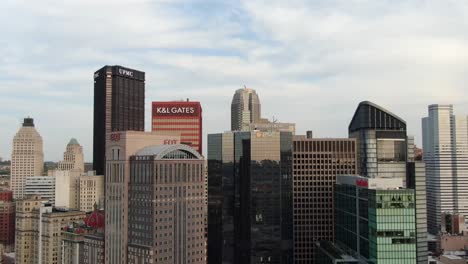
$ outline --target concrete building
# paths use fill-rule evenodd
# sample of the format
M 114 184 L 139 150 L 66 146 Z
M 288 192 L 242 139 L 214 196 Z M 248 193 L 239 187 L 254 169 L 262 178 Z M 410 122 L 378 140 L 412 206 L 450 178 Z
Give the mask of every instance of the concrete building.
M 292 263 L 293 257 L 292 161 L 292 134 L 288 132 L 277 132 L 265 133 L 258 131 L 250 132 L 230 132 L 208 135 L 208 185 L 208 263 Z
M 34 176 L 42 176 L 44 164 L 43 155 L 43 143 L 42 138 L 35 128 L 33 118 L 25 118 L 22 126 L 13 139 L 13 143 L 11 163 L 11 189 L 13 192 L 14 199 L 22 199 L 24 196 L 24 186 L 26 182 L 26 178 Z
M 259 98 L 255 90 L 244 87 L 246 88 L 236 90 L 232 100 L 231 107 L 231 131 L 248 131 L 251 123 L 256 123 L 260 121 L 261 117 L 261 106 Z
M 80 264 L 84 262 L 84 257 L 85 237 L 88 235 L 95 235 L 99 232 L 103 232 L 104 226 L 104 214 L 97 209 L 92 212 L 88 214 L 85 218 L 83 222 L 76 222 L 71 224 L 65 225 L 62 229 L 62 264 Z M 98 263 L 97 260 L 90 263 Z
M 84 212 L 76 211 L 70 211 L 63 209 L 55 209 L 45 200 L 41 200 L 40 196 L 33 196 L 17 202 L 16 237 L 16 244 L 15 248 L 16 258 L 16 263 L 43 263 L 58 264 L 62 262 L 62 257 L 61 246 L 62 242 L 61 231 L 62 226 L 71 223 L 82 220 L 86 217 Z
M 104 238 L 104 234 L 100 233 L 97 233 L 93 235 L 88 235 L 84 236 L 84 242 L 83 247 L 82 254 L 80 258 L 81 264 L 105 264 L 105 251 L 104 249 L 105 245 Z
M 144 122 L 145 84 L 145 73 L 143 72 L 119 66 L 105 66 L 94 73 L 94 110 L 93 143 L 93 165 L 97 175 L 104 175 L 105 171 L 106 139 L 107 134 L 114 131 L 125 131 L 129 130 L 136 131 L 144 131 Z
M 114 264 L 127 263 L 128 236 L 128 214 L 129 210 L 128 203 L 128 196 L 125 195 L 129 193 L 128 185 L 130 178 L 130 157 L 136 154 L 143 147 L 155 145 L 162 145 L 166 142 L 171 142 L 180 143 L 180 135 L 164 135 L 153 132 L 128 131 L 124 132 L 114 132 L 107 135 L 105 187 L 105 216 L 106 220 L 105 243 L 105 263 Z
M 59 162 L 58 165 L 58 170 L 70 171 L 71 170 L 77 170 L 81 172 L 84 172 L 84 160 L 83 149 L 82 147 L 75 138 L 72 138 L 68 144 L 67 145 L 66 150 L 64 153 L 64 160 Z
M 196 149 L 200 153 L 202 154 L 203 139 L 202 128 L 202 108 L 200 102 L 190 101 L 178 101 L 156 102 L 152 102 L 152 131 L 163 133 L 167 132 L 172 133 L 180 133 L 181 137 L 180 141 L 182 144 L 186 144 Z
M 79 200 L 78 198 L 79 204 L 75 205 L 78 210 L 82 211 L 89 212 L 94 210 L 94 206 L 97 205 L 101 208 L 104 206 L 104 176 L 100 175 L 95 175 L 96 172 L 92 171 L 79 177 L 78 189 L 76 189 L 76 193 L 79 193 Z
M 53 205 L 55 205 L 55 192 L 56 188 L 55 177 L 43 176 L 35 176 L 31 177 L 27 177 L 24 188 L 24 196 L 27 198 L 32 196 L 37 195 L 46 200 Z
M 293 203 L 294 209 L 293 213 L 294 229 L 294 263 L 320 263 L 314 260 L 314 250 L 316 241 L 333 241 L 335 236 L 334 227 L 335 218 L 334 213 L 334 198 L 333 191 L 337 175 L 351 175 L 356 174 L 356 143 L 355 139 L 314 139 L 296 136 L 293 141 Z
M 8 190 L 4 190 L 0 189 L 0 244 L 6 252 L 10 252 L 14 248 L 15 236 L 15 204 L 13 201 L 13 192 Z
M 417 263 L 417 256 L 415 211 L 415 191 L 410 189 L 402 189 L 402 182 L 397 178 L 371 178 L 356 176 L 338 176 L 335 192 L 336 230 L 336 245 L 329 251 L 329 261 L 320 263 L 331 263 L 338 258 L 332 253 L 335 247 L 351 255 L 362 263 Z
M 137 151 L 135 155 L 130 157 L 129 208 L 129 218 L 128 263 L 132 264 L 147 263 L 165 263 L 169 264 L 196 263 L 206 263 L 205 214 L 204 191 L 204 159 L 196 150 L 188 146 L 180 145 L 169 145 L 149 146 Z
M 427 108 L 429 112 L 428 116 L 422 119 L 423 149 L 423 159 L 426 164 L 427 179 L 428 227 L 430 234 L 436 234 L 440 230 L 441 220 L 440 216 L 444 212 L 456 213 L 464 216 L 467 223 L 468 210 L 468 121 L 466 116 L 454 116 L 452 105 L 431 105 Z

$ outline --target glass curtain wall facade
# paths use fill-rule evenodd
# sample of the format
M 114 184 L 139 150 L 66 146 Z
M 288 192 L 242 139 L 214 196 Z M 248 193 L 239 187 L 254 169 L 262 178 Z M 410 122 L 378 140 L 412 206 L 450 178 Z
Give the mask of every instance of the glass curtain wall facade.
M 208 140 L 209 213 L 208 222 L 208 263 L 292 263 L 292 134 L 288 132 L 275 132 L 271 133 L 255 132 L 227 132 L 229 133 L 209 135 Z
M 349 126 L 349 138 L 356 138 L 358 147 L 358 174 L 369 178 L 386 177 L 401 178 L 405 183 L 406 179 L 406 161 L 407 157 L 406 126 L 406 122 L 394 114 L 375 104 L 366 101 L 360 103 L 355 113 Z
M 414 189 L 371 189 L 350 184 L 336 184 L 335 189 L 336 237 L 336 244 L 345 249 L 351 250 L 362 262 L 380 264 L 401 263 L 416 263 L 417 258 L 416 254 L 415 201 Z M 357 182 L 363 183 L 359 178 Z M 364 182 L 364 186 L 370 183 Z

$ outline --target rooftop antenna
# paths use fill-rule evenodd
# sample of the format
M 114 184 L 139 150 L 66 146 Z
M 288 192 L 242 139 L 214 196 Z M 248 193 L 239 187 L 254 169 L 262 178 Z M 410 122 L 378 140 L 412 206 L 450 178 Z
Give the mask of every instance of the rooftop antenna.
M 247 89 L 246 85 L 244 83 L 244 89 Z

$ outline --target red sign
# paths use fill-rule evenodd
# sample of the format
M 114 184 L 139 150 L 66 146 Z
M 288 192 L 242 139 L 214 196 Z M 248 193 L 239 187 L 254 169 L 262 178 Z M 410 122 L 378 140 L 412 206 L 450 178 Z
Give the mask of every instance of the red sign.
M 120 135 L 121 137 L 120 133 L 114 133 L 116 134 L 111 134 L 110 137 L 110 141 L 114 141 L 116 142 L 120 141 Z
M 356 185 L 360 187 L 368 187 L 368 181 L 365 179 L 357 179 L 356 181 Z

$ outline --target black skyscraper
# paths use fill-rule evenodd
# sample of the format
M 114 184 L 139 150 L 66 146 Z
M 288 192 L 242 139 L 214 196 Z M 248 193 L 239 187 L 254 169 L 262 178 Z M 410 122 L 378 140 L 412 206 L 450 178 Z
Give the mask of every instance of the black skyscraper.
M 254 263 L 283 264 L 292 263 L 293 251 L 292 192 L 292 134 L 288 132 L 228 132 L 221 134 L 208 134 L 208 179 L 208 264 L 226 263 L 235 264 Z
M 126 131 L 130 130 L 137 131 L 144 131 L 144 111 L 145 89 L 145 73 L 135 70 L 118 66 L 105 66 L 94 73 L 94 121 L 93 144 L 93 165 L 94 169 L 98 175 L 104 175 L 105 171 L 105 161 L 106 133 L 114 131 Z

